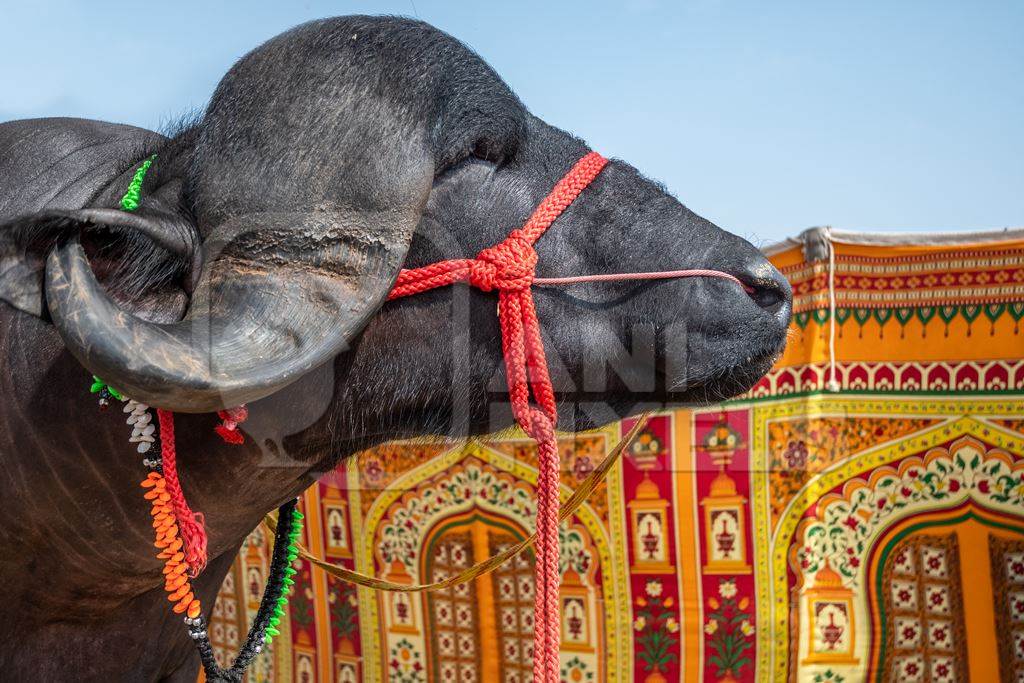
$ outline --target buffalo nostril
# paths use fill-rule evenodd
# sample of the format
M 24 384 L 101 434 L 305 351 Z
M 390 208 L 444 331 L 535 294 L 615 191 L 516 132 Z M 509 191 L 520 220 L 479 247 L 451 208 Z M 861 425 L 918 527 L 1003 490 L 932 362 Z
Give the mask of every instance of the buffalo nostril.
M 775 282 L 770 282 L 758 281 L 760 282 L 748 283 L 752 290 L 749 295 L 760 308 L 771 309 L 776 307 L 785 300 L 785 295 Z
M 739 275 L 739 279 L 747 286 L 748 295 L 762 309 L 774 313 L 785 307 L 791 301 L 791 287 L 783 275 L 767 262 L 761 262 L 754 266 L 749 268 L 746 272 Z

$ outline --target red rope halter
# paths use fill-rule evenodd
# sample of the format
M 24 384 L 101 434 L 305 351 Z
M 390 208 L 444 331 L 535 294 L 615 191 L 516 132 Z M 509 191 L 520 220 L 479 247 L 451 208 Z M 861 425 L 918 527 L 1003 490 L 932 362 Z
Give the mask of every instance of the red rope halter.
M 591 282 L 699 277 L 716 277 L 733 281 L 748 291 L 752 290 L 729 273 L 704 269 L 589 275 L 554 278 L 535 278 L 538 257 L 533 244 L 604 168 L 608 160 L 592 151 L 577 162 L 540 203 L 525 224 L 495 246 L 483 250 L 473 259 L 446 260 L 419 268 L 401 270 L 388 301 L 463 281 L 483 291 L 498 290 L 498 310 L 510 401 L 516 422 L 538 443 L 536 582 L 534 660 L 534 680 L 544 683 L 558 682 L 560 633 L 558 528 L 560 473 L 556 436 L 557 412 L 531 289 L 533 285 L 552 286 Z M 193 577 L 206 564 L 206 536 L 201 515 L 192 511 L 185 500 L 176 473 L 173 413 L 158 410 L 166 491 L 183 541 L 183 554 Z M 221 412 L 222 423 L 216 430 L 229 444 L 243 441 L 237 425 L 247 417 L 244 407 Z M 537 407 L 530 405 L 531 394 Z
M 495 246 L 482 250 L 475 259 L 459 259 L 443 261 L 419 268 L 402 270 L 388 299 L 392 300 L 459 282 L 465 282 L 483 291 L 498 290 L 498 311 L 510 401 L 516 422 L 538 445 L 536 584 L 534 657 L 534 681 L 551 683 L 559 681 L 559 650 L 560 636 L 558 527 L 560 472 L 555 432 L 557 412 L 531 289 L 532 285 L 562 285 L 584 282 L 673 278 L 701 276 L 724 278 L 748 288 L 734 276 L 715 270 L 688 270 L 575 276 L 563 278 L 535 278 L 538 256 L 533 245 L 555 220 L 597 176 L 608 162 L 597 152 L 590 152 L 577 162 L 540 203 L 525 224 Z M 531 393 L 537 407 L 530 405 Z

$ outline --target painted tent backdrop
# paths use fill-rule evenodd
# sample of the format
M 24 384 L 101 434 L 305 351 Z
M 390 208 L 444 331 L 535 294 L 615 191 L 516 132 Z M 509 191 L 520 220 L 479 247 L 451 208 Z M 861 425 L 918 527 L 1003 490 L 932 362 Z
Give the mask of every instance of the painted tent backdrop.
M 562 529 L 562 674 L 564 681 L 1009 681 L 1024 680 L 1024 248 L 1024 234 L 923 238 L 913 243 L 815 231 L 773 250 L 772 258 L 794 284 L 795 314 L 788 351 L 776 368 L 747 395 L 717 408 L 661 412 L 587 503 Z M 523 538 L 533 527 L 536 472 L 533 444 L 516 435 L 464 445 L 395 443 L 366 452 L 330 473 L 304 495 L 305 546 L 343 566 L 410 583 L 443 579 Z M 281 635 L 249 675 L 249 681 L 384 682 L 529 681 L 533 599 L 532 557 L 528 554 L 471 583 L 434 594 L 376 593 L 341 583 L 302 562 Z M 258 604 L 268 564 L 268 538 L 258 529 L 246 542 L 217 600 L 210 632 L 222 652 L 235 651 Z M 630 426 L 627 422 L 561 440 L 563 495 L 568 495 Z

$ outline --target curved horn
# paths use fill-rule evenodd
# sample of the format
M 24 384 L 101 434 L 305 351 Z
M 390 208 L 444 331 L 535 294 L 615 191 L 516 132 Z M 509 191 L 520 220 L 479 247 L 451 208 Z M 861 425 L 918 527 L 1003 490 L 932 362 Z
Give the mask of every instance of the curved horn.
M 217 229 L 223 249 L 209 258 L 184 319 L 171 325 L 147 322 L 117 307 L 99 284 L 77 237 L 53 249 L 46 268 L 46 300 L 54 322 L 71 352 L 92 372 L 135 399 L 173 411 L 208 412 L 255 400 L 273 393 L 341 352 L 384 300 L 402 262 L 420 213 L 419 208 L 378 212 L 334 211 L 318 213 L 261 214 L 244 220 L 248 230 L 239 219 Z

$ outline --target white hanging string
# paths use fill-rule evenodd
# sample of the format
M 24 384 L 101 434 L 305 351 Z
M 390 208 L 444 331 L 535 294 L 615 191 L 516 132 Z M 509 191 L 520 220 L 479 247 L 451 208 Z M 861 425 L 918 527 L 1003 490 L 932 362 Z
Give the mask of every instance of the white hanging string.
M 837 309 L 836 302 L 835 271 L 835 249 L 831 234 L 831 228 L 825 228 L 825 238 L 828 250 L 828 280 L 829 314 L 830 327 L 829 332 L 829 378 L 827 382 L 827 390 L 831 392 L 837 392 L 841 389 L 837 374 L 836 349 L 836 329 L 837 325 L 836 314 Z

